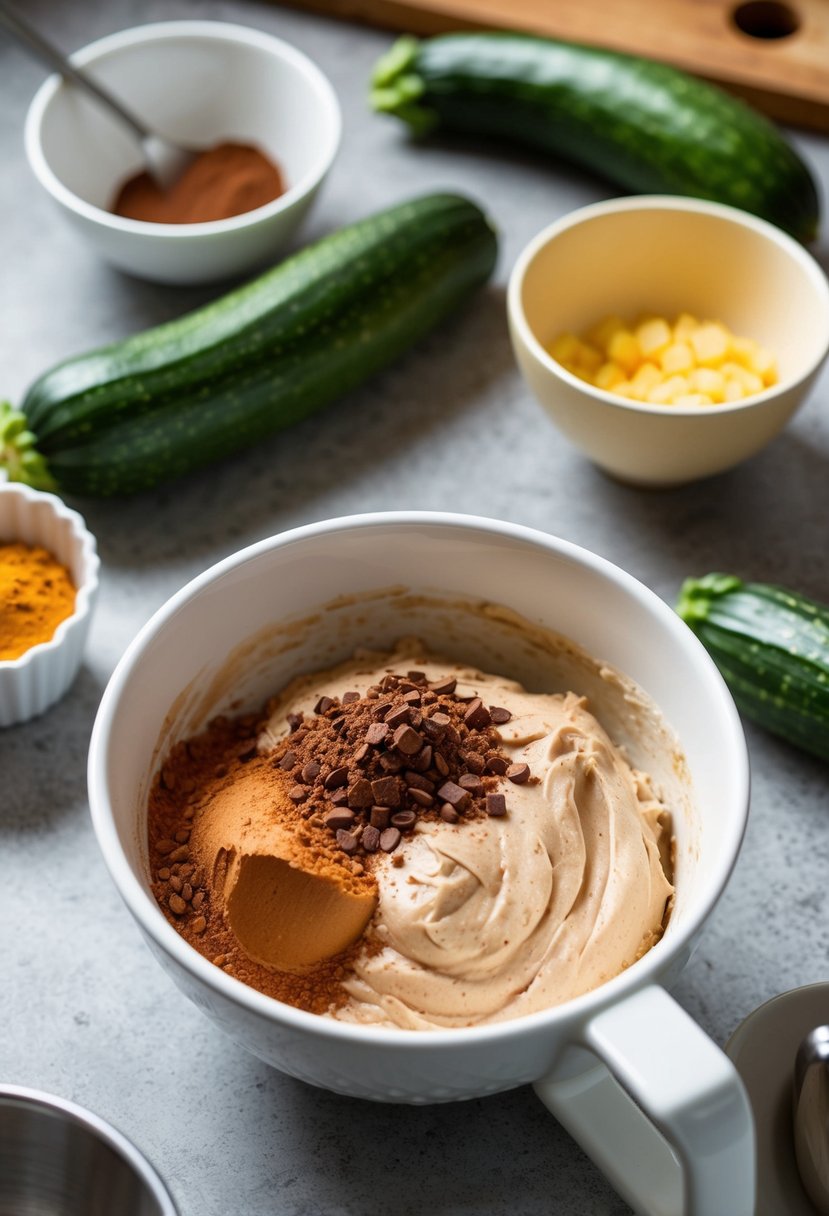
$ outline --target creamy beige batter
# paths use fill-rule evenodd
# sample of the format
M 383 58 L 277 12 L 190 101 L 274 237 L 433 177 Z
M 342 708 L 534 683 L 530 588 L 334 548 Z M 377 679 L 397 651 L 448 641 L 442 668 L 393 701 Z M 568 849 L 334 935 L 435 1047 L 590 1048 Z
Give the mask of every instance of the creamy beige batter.
M 407 641 L 392 655 L 362 655 L 328 672 L 293 681 L 277 699 L 259 749 L 266 750 L 287 733 L 287 713 L 301 710 L 310 715 L 319 696 L 363 691 L 387 671 L 423 670 L 431 681 L 452 673 L 487 704 L 505 706 L 514 716 L 499 732 L 512 762 L 527 762 L 536 780 L 523 786 L 501 781 L 509 809 L 507 817 L 454 825 L 421 821 L 396 866 L 388 856 L 377 858 L 378 904 L 364 935 L 366 944 L 345 984 L 350 999 L 331 1016 L 354 1022 L 419 1029 L 480 1025 L 543 1010 L 590 990 L 623 971 L 659 939 L 672 893 L 663 860 L 669 853 L 670 821 L 645 776 L 633 769 L 577 694 L 531 694 L 512 681 L 427 657 L 416 642 Z

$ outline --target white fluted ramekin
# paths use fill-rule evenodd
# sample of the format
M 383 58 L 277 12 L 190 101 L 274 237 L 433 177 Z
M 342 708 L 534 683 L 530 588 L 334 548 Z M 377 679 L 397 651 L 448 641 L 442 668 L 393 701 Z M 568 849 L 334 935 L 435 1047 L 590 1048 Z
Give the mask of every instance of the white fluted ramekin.
M 32 546 L 41 545 L 67 568 L 76 589 L 75 610 L 59 625 L 51 640 L 32 647 L 16 660 L 0 660 L 0 728 L 26 721 L 44 712 L 68 690 L 79 669 L 98 589 L 99 560 L 94 536 L 89 532 L 82 517 L 64 505 L 58 497 L 19 484 L 0 482 L 0 543 L 22 543 Z

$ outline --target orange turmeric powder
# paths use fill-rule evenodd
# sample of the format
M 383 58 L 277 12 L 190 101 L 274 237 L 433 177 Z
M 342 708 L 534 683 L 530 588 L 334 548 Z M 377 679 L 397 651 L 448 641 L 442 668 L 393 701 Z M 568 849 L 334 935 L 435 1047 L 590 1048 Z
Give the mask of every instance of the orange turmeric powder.
M 75 589 L 68 572 L 45 548 L 38 546 L 31 547 L 22 543 L 0 544 L 0 661 L 17 659 L 33 647 L 50 640 L 61 622 L 73 613 L 75 605 Z

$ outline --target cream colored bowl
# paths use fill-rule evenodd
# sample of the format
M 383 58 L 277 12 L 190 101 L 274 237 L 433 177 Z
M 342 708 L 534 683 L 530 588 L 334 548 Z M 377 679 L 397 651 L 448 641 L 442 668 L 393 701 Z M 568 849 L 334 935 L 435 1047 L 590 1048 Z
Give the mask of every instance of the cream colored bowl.
M 623 481 L 649 486 L 665 486 L 691 481 L 726 470 L 756 453 L 780 431 L 805 398 L 829 350 L 829 286 L 818 264 L 798 243 L 771 224 L 736 209 L 709 202 L 669 196 L 639 196 L 592 205 L 569 214 L 540 233 L 520 255 L 511 275 L 508 294 L 509 324 L 515 355 L 529 387 L 562 433 L 600 467 Z M 755 339 L 777 355 L 780 382 L 763 392 L 738 403 L 696 407 L 656 406 L 623 399 L 591 386 L 570 373 L 547 353 L 544 346 L 565 330 L 581 335 L 609 313 L 632 318 L 645 311 L 671 317 L 683 312 L 724 322 L 734 333 Z

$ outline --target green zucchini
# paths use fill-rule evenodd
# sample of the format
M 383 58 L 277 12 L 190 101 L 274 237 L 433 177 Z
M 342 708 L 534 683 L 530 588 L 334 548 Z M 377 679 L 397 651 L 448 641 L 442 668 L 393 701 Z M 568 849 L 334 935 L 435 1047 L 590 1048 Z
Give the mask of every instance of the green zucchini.
M 375 67 L 370 101 L 376 110 L 399 116 L 419 134 L 435 130 L 495 138 L 549 152 L 587 168 L 631 192 L 682 194 L 725 203 L 759 215 L 806 242 L 818 235 L 819 203 L 815 181 L 806 165 L 771 121 L 716 87 L 662 63 L 616 52 L 512 33 L 445 34 L 422 42 L 409 37 L 399 40 Z
M 13 478 L 71 493 L 101 496 L 133 493 L 188 472 L 259 441 L 338 398 L 397 357 L 471 295 L 492 274 L 498 245 L 492 225 L 473 202 L 453 194 L 423 196 L 372 216 L 319 241 L 248 284 L 190 314 L 110 346 L 63 362 L 37 380 L 27 392 L 19 410 L 0 411 L 0 465 Z
M 731 575 L 714 573 L 699 579 L 686 579 L 681 589 L 676 609 L 705 646 L 719 668 L 741 712 L 761 726 L 816 756 L 829 760 L 829 606 L 790 590 L 762 583 L 746 583 Z

